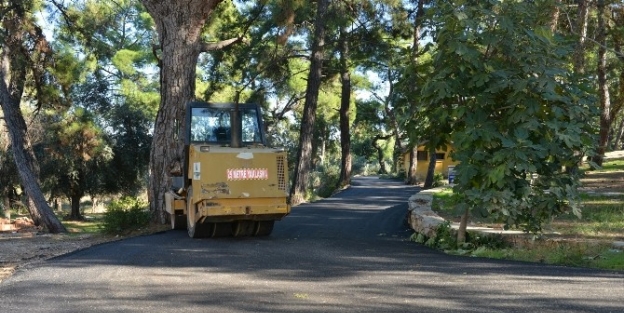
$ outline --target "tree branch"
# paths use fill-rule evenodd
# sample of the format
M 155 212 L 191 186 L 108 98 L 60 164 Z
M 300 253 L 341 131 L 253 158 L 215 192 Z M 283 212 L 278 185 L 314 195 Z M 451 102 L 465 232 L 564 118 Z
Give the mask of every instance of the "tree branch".
M 208 52 L 223 49 L 232 45 L 240 42 L 247 43 L 248 41 L 241 36 L 239 37 L 233 38 L 213 43 L 202 43 L 201 46 L 201 52 Z

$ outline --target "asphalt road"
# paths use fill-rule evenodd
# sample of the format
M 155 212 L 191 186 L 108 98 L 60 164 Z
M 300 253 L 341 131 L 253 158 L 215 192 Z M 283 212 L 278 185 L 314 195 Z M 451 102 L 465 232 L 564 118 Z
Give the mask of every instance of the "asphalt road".
M 184 231 L 172 231 L 104 244 L 48 261 L 35 267 L 22 270 L 0 284 L 0 312 L 322 312 L 624 312 L 624 273 L 450 256 L 408 241 L 409 232 L 403 224 L 407 197 L 418 190 L 399 183 L 375 178 L 355 178 L 353 187 L 327 200 L 295 207 L 292 214 L 277 224 L 272 236 L 264 238 L 189 239 Z

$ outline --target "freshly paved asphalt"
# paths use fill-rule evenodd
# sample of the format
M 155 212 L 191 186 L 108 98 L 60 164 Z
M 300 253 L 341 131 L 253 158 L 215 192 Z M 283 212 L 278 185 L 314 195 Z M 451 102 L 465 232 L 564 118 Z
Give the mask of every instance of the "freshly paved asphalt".
M 403 224 L 407 197 L 418 190 L 396 182 L 374 178 L 355 178 L 353 187 L 330 199 L 294 207 L 291 215 L 277 223 L 273 235 L 263 238 L 189 239 L 184 231 L 171 231 L 104 244 L 48 261 L 35 267 L 22 270 L 0 284 L 0 312 L 327 312 L 624 312 L 624 272 L 603 271 L 445 255 L 407 240 L 410 233 Z

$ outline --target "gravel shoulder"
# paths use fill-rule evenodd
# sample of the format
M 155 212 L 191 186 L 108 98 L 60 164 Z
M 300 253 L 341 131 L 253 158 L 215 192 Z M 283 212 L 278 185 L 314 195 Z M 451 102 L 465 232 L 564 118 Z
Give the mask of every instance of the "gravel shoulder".
M 52 234 L 39 232 L 37 228 L 31 227 L 16 230 L 12 232 L 0 232 L 0 282 L 11 276 L 16 270 L 35 265 L 49 259 L 104 243 L 120 240 L 131 237 L 149 234 L 163 231 L 168 229 L 168 225 L 152 225 L 144 229 L 139 230 L 125 236 L 117 236 L 101 234 L 78 234 L 74 233 L 62 234 Z
M 80 235 L 70 234 L 50 234 L 40 233 L 36 231 L 10 232 L 12 233 L 0 233 L 0 282 L 14 273 L 16 269 L 32 265 L 46 260 L 55 257 L 103 243 L 120 239 L 119 237 L 99 235 L 99 234 Z

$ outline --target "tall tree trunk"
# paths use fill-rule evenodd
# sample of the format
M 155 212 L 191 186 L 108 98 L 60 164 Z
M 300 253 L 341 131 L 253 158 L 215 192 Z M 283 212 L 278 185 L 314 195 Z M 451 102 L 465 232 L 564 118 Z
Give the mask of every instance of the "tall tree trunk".
M 316 18 L 314 24 L 314 36 L 312 46 L 310 70 L 308 77 L 305 102 L 301 124 L 299 147 L 297 158 L 297 162 L 293 176 L 293 185 L 290 193 L 292 205 L 296 205 L 305 201 L 305 195 L 307 187 L 308 178 L 312 164 L 312 140 L 316 116 L 316 110 L 318 102 L 318 97 L 322 75 L 323 53 L 324 53 L 325 21 L 329 0 L 317 0 L 317 7 Z
M 400 156 L 403 152 L 403 145 L 401 141 L 401 134 L 398 122 L 394 110 L 390 106 L 391 99 L 394 97 L 394 84 L 390 79 L 389 83 L 388 94 L 384 101 L 384 111 L 389 120 L 390 126 L 392 129 L 392 133 L 395 138 L 395 142 L 393 156 L 393 170 L 398 173 L 398 161 Z M 388 77 L 392 77 L 391 71 L 392 70 L 388 69 Z
M 421 35 L 421 31 L 424 15 L 424 2 L 427 0 L 417 0 L 417 7 L 416 16 L 414 21 L 412 54 L 411 56 L 412 68 L 417 69 L 419 53 L 420 53 L 419 44 Z M 406 179 L 407 184 L 414 185 L 418 183 L 417 176 L 417 154 L 418 142 L 414 142 L 412 145 L 412 149 L 410 152 L 410 163 Z M 411 92 L 416 94 L 416 83 L 412 84 Z M 417 107 L 420 103 L 412 103 L 412 107 Z M 415 100 L 417 97 L 413 97 Z
M 573 64 L 575 72 L 582 75 L 585 71 L 585 51 L 587 34 L 588 26 L 588 0 L 577 0 L 578 4 L 577 13 L 578 38 L 575 50 Z
M 576 0 L 577 4 L 577 12 L 576 29 L 573 27 L 573 34 L 575 31 L 577 36 L 578 36 L 575 49 L 573 56 L 573 65 L 574 73 L 578 75 L 583 75 L 585 72 L 585 59 L 586 41 L 588 29 L 589 15 L 588 13 L 589 9 L 589 2 L 592 0 Z M 566 172 L 571 173 L 576 173 L 578 170 L 578 166 L 582 161 L 582 154 L 579 153 L 580 158 L 577 160 L 577 164 L 570 166 L 570 168 L 566 168 Z
M 607 81 L 606 39 L 607 35 L 607 28 L 605 20 L 607 12 L 607 7 L 604 0 L 597 0 L 598 14 L 598 31 L 597 40 L 599 44 L 598 53 L 598 64 L 597 71 L 599 92 L 600 104 L 600 126 L 598 146 L 593 160 L 598 166 L 602 166 L 606 149 L 612 119 L 611 114 L 611 107 L 609 89 Z
M 15 162 L 22 185 L 29 199 L 27 207 L 35 225 L 45 225 L 49 232 L 54 233 L 67 232 L 66 228 L 62 225 L 47 203 L 40 186 L 38 178 L 39 168 L 29 137 L 26 124 L 20 108 L 20 103 L 23 92 L 27 74 L 26 70 L 29 56 L 22 54 L 23 34 L 21 27 L 23 17 L 14 12 L 3 17 L 3 27 L 9 35 L 5 37 L 1 47 L 0 62 L 0 104 L 2 108 L 6 125 L 9 131 L 9 135 Z
M 612 123 L 615 123 L 615 119 L 620 113 L 624 105 L 624 71 L 620 71 L 618 79 L 618 90 L 612 104 L 612 112 L 611 110 Z M 621 117 L 617 127 L 613 130 L 615 135 L 611 145 L 613 150 L 618 150 L 622 148 L 621 141 L 622 137 L 624 134 L 624 118 Z M 620 62 L 624 64 L 624 55 L 622 51 L 622 46 L 623 36 L 617 32 L 611 36 L 614 38 L 612 40 L 617 57 Z M 613 15 L 615 25 L 624 25 L 624 7 L 620 6 L 616 8 L 612 7 L 610 8 L 615 11 Z
M 622 118 L 615 131 L 616 135 L 613 144 L 613 149 L 616 150 L 620 150 L 622 147 L 621 140 L 624 133 L 624 118 Z
M 77 180 L 71 184 L 70 191 L 71 193 L 70 198 L 71 212 L 69 218 L 71 220 L 83 220 L 82 214 L 80 210 L 80 204 L 81 200 L 85 193 L 83 188 L 85 179 L 85 171 L 79 168 Z
M 164 210 L 164 195 L 169 187 L 170 170 L 176 167 L 176 163 L 182 162 L 183 156 L 183 142 L 175 131 L 185 129 L 185 112 L 186 104 L 194 98 L 197 59 L 202 50 L 201 33 L 203 27 L 215 8 L 223 0 L 198 0 L 176 1 L 140 0 L 154 20 L 162 53 L 160 64 L 161 100 L 154 127 L 154 132 L 150 160 L 150 176 L 148 193 L 152 218 L 164 224 L 169 217 Z
M 436 152 L 434 148 L 429 151 L 429 160 L 426 178 L 425 181 L 423 188 L 426 189 L 432 188 L 434 183 L 435 168 L 437 160 L 436 156 Z
M 559 18 L 560 16 L 561 0 L 555 0 L 554 3 L 553 10 L 551 15 L 551 19 L 550 28 L 553 33 L 556 32 L 558 25 Z
M 406 184 L 411 185 L 415 185 L 418 183 L 417 174 L 417 166 L 418 162 L 417 155 L 417 146 L 415 146 L 410 149 L 409 158 L 409 165 L 408 170 L 406 174 Z
M 347 31 L 345 27 L 342 27 L 340 31 L 340 56 L 341 78 L 341 91 L 340 124 L 341 156 L 341 170 L 339 179 L 336 188 L 339 189 L 349 185 L 351 176 L 352 164 L 350 133 L 350 117 L 351 87 L 351 81 L 349 63 L 349 43 L 347 39 Z
M 460 219 L 460 222 L 457 233 L 457 244 L 461 244 L 466 242 L 466 234 L 467 226 L 469 219 L 470 213 L 469 209 L 465 209 L 465 210 Z
M 82 214 L 80 210 L 80 204 L 82 196 L 83 195 L 77 194 L 73 194 L 70 199 L 71 205 L 71 211 L 69 219 L 72 220 L 82 220 L 83 218 Z
M 372 146 L 376 149 L 377 153 L 377 157 L 379 166 L 379 170 L 378 173 L 381 174 L 387 174 L 388 172 L 384 159 L 382 147 L 378 144 L 379 140 L 385 140 L 389 139 L 393 135 L 387 135 L 383 136 L 378 134 L 374 138 L 372 142 Z

